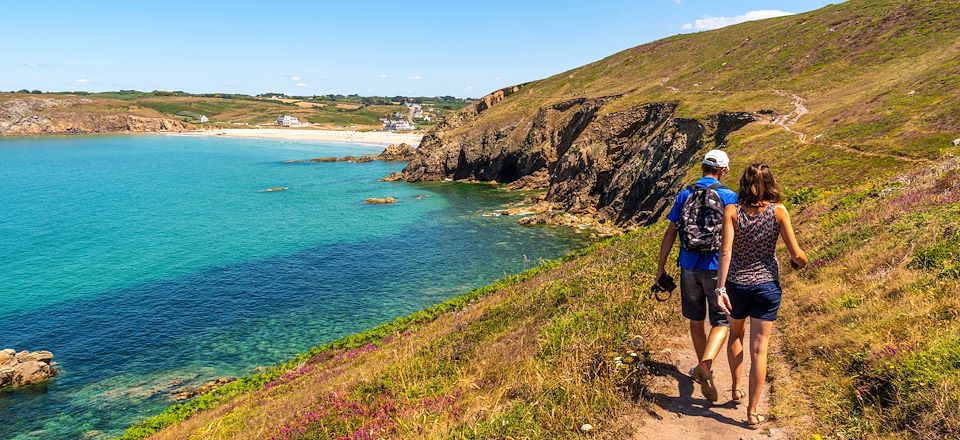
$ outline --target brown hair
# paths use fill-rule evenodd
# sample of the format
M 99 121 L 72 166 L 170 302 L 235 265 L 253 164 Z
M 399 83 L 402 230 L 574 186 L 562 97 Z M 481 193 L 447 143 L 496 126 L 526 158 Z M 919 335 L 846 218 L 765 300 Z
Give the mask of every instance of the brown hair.
M 763 163 L 754 163 L 745 169 L 740 181 L 740 186 L 737 193 L 738 199 L 738 203 L 745 206 L 758 206 L 765 202 L 774 203 L 779 203 L 781 200 L 781 195 L 774 177 L 769 167 Z
M 707 175 L 707 174 L 714 175 L 719 175 L 720 173 L 724 168 L 716 167 L 706 164 L 702 164 L 701 168 L 702 170 L 702 174 Z

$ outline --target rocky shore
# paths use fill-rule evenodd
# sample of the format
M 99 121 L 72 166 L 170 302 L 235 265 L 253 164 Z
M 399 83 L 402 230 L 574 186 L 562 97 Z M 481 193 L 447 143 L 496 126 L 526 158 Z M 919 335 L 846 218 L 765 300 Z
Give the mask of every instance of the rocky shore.
M 25 350 L 17 352 L 13 349 L 0 350 L 0 389 L 9 387 L 13 388 L 42 382 L 56 375 L 56 371 L 52 362 L 53 354 L 48 351 L 42 351 L 30 352 Z
M 19 136 L 73 134 L 159 132 L 180 132 L 192 129 L 191 125 L 178 120 L 156 117 L 148 117 L 120 112 L 95 111 L 89 108 L 95 104 L 91 99 L 79 97 L 25 97 L 0 101 L 0 136 Z
M 383 152 L 376 155 L 372 154 L 360 156 L 355 156 L 349 155 L 341 157 L 322 157 L 307 159 L 286 160 L 285 163 L 319 163 L 342 162 L 361 163 L 373 161 L 408 161 L 413 159 L 416 155 L 417 149 L 405 143 L 398 144 L 391 144 L 386 147 Z
M 759 118 L 751 112 L 724 112 L 699 120 L 679 116 L 677 102 L 655 102 L 621 105 L 622 95 L 573 99 L 543 106 L 529 112 L 529 117 L 505 121 L 484 119 L 485 112 L 522 90 L 522 85 L 499 90 L 483 98 L 475 105 L 460 110 L 425 135 L 415 155 L 405 169 L 384 179 L 413 181 L 436 180 L 489 181 L 507 184 L 508 189 L 546 189 L 545 201 L 551 205 L 550 215 L 540 215 L 524 221 L 529 223 L 584 224 L 607 225 L 627 229 L 653 222 L 667 208 L 670 197 L 679 190 L 689 164 L 695 155 L 708 148 L 723 148 L 728 134 Z M 573 215 L 558 215 L 557 211 Z

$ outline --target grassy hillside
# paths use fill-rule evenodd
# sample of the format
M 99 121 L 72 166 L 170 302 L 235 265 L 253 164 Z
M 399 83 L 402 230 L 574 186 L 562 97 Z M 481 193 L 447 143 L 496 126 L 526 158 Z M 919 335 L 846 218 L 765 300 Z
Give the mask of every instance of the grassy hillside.
M 574 97 L 625 94 L 620 105 L 666 100 L 679 102 L 686 116 L 701 116 L 718 112 L 772 109 L 790 117 L 786 124 L 753 123 L 728 138 L 735 174 L 754 159 L 768 162 L 782 179 L 801 245 L 809 251 L 812 265 L 799 273 L 783 262 L 784 303 L 774 342 L 772 415 L 776 425 L 794 427 L 798 435 L 831 438 L 960 438 L 960 181 L 960 150 L 949 142 L 960 135 L 960 1 L 867 1 L 859 0 L 808 13 L 671 38 L 633 48 L 587 66 L 529 84 L 458 130 L 476 130 L 528 122 L 540 106 Z M 277 368 L 245 379 L 172 409 L 127 431 L 128 439 L 156 433 L 156 438 L 576 438 L 629 438 L 645 413 L 644 389 L 655 370 L 647 367 L 669 340 L 687 331 L 676 302 L 657 303 L 649 292 L 662 225 L 642 228 L 556 262 L 371 331 L 317 348 Z M 642 361 L 618 368 L 613 359 L 636 351 Z M 579 429 L 584 422 L 595 427 L 589 435 Z
M 611 112 L 642 103 L 658 101 L 679 101 L 683 116 L 701 117 L 723 111 L 747 111 L 774 110 L 781 115 L 794 111 L 796 98 L 809 110 L 787 131 L 776 125 L 751 124 L 749 135 L 731 149 L 743 157 L 761 157 L 781 169 L 789 184 L 846 184 L 858 179 L 858 174 L 882 172 L 888 175 L 912 166 L 910 159 L 933 159 L 960 152 L 950 142 L 960 136 L 960 17 L 960 2 L 953 0 L 854 0 L 807 13 L 748 23 L 708 32 L 672 37 L 629 49 L 594 63 L 529 84 L 482 114 L 475 124 L 460 128 L 462 132 L 505 125 L 530 123 L 539 107 L 580 96 L 595 97 L 625 94 L 603 111 Z
M 128 438 L 136 438 L 166 424 L 190 418 L 159 433 L 156 438 L 339 438 L 365 432 L 391 438 L 562 438 L 582 436 L 578 427 L 588 422 L 602 438 L 630 436 L 630 418 L 643 417 L 643 388 L 650 376 L 641 363 L 617 370 L 613 358 L 634 351 L 645 357 L 660 350 L 667 339 L 686 332 L 676 302 L 657 303 L 648 291 L 661 229 L 653 226 L 604 242 L 595 247 L 367 333 L 319 348 L 277 369 L 254 376 L 183 405 L 128 431 Z M 785 301 L 779 325 L 783 332 L 774 340 L 783 355 L 774 359 L 773 375 L 790 375 L 799 386 L 786 387 L 774 376 L 773 416 L 779 426 L 799 426 L 802 434 L 819 434 L 829 438 L 859 438 L 869 435 L 939 438 L 960 435 L 960 297 L 960 251 L 960 162 L 954 159 L 933 169 L 923 169 L 888 180 L 878 180 L 840 191 L 791 190 L 790 206 L 795 215 L 801 243 L 809 249 L 813 264 L 802 272 L 784 272 Z

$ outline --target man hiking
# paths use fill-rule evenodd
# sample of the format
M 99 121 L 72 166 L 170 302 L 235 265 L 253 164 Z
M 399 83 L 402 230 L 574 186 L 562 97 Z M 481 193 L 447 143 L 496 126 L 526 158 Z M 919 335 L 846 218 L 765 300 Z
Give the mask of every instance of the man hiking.
M 676 239 L 680 238 L 679 258 L 681 303 L 682 315 L 688 319 L 691 337 L 699 364 L 690 370 L 691 378 L 700 383 L 703 396 L 711 401 L 717 401 L 719 397 L 713 380 L 712 363 L 728 336 L 729 326 L 727 316 L 719 307 L 714 291 L 717 285 L 717 272 L 725 206 L 737 203 L 736 193 L 720 184 L 720 180 L 729 172 L 729 159 L 725 151 L 711 150 L 705 156 L 701 166 L 702 178 L 679 193 L 672 208 L 667 217 L 669 221 L 661 246 L 656 277 L 658 286 L 665 275 L 665 265 Z M 742 345 L 738 339 L 727 346 L 728 358 L 732 369 L 734 359 L 742 355 Z M 744 393 L 739 390 L 732 390 L 733 401 L 740 401 Z M 708 338 L 706 334 L 705 320 L 709 316 L 711 327 Z

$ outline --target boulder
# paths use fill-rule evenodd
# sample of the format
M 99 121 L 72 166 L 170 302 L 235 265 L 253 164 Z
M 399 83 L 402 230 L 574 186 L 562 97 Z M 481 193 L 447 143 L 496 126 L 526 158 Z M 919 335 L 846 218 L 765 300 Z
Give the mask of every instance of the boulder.
M 391 161 L 410 161 L 416 156 L 416 149 L 405 143 L 398 144 L 400 145 L 391 144 L 385 148 L 385 150 L 376 157 L 378 160 Z
M 236 380 L 236 378 L 228 377 L 222 377 L 211 380 L 205 382 L 198 387 L 193 389 L 188 388 L 180 389 L 172 395 L 172 398 L 177 401 L 186 400 L 199 395 L 206 393 Z
M 53 354 L 48 351 L 31 352 L 27 351 L 16 352 L 11 349 L 0 350 L 0 388 L 11 387 L 17 387 L 41 382 L 56 375 L 56 371 L 52 365 Z
M 398 200 L 397 199 L 393 197 L 387 197 L 383 198 L 369 198 L 365 200 L 366 203 L 371 204 L 387 204 L 394 203 Z

